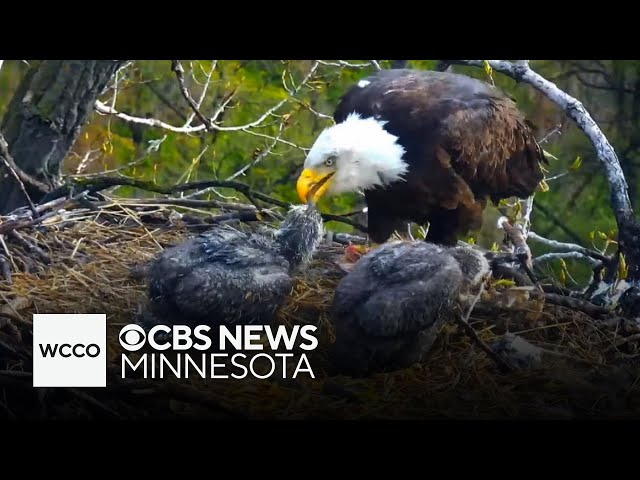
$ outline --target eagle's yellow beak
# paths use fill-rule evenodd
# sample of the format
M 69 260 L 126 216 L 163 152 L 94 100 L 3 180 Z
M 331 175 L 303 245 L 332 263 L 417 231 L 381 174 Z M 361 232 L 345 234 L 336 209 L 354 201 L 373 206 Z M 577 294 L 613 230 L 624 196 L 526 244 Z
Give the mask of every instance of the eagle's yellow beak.
M 329 174 L 318 172 L 312 169 L 306 168 L 300 175 L 297 181 L 297 191 L 302 202 L 307 203 L 310 201 L 317 202 L 320 197 L 324 194 L 329 187 L 331 182 L 331 178 L 335 172 L 330 172 Z M 307 198 L 309 195 L 312 191 L 312 198 Z

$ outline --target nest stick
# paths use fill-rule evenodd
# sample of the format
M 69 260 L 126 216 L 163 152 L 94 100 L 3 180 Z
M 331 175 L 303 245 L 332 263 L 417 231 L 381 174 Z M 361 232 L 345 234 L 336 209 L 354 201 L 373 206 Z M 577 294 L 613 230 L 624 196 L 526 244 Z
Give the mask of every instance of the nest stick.
M 480 348 L 499 365 L 507 371 L 511 372 L 515 370 L 513 366 L 490 348 L 485 342 L 480 339 L 477 333 L 469 323 L 469 319 L 474 309 L 476 304 L 484 292 L 484 283 L 482 283 L 478 294 L 475 296 L 464 317 L 456 315 L 455 317 L 455 321 Z

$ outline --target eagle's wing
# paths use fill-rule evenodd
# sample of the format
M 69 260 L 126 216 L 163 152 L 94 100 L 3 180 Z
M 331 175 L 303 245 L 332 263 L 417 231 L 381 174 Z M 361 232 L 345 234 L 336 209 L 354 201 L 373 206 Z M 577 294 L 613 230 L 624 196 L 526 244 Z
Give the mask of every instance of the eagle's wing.
M 496 204 L 500 199 L 515 196 L 523 198 L 532 194 L 544 176 L 540 163 L 547 163 L 543 151 L 536 141 L 532 129 L 511 99 L 497 94 L 487 95 L 472 101 L 450 99 L 445 101 L 448 105 L 448 115 L 443 117 L 440 128 L 441 146 L 450 156 L 452 166 L 470 185 L 476 196 L 489 196 Z
M 544 176 L 539 164 L 546 161 L 544 154 L 535 139 L 530 126 L 511 98 L 485 82 L 465 76 L 442 72 L 394 70 L 384 70 L 360 81 L 343 96 L 334 113 L 335 122 L 341 122 L 352 112 L 386 121 L 385 128 L 400 139 L 407 152 L 406 158 L 416 174 L 435 186 L 447 184 L 456 187 L 445 190 L 457 192 L 458 198 L 444 196 L 439 202 L 446 208 L 455 208 L 455 203 L 472 203 L 470 188 L 474 196 L 488 196 L 494 201 L 512 196 L 529 197 Z M 442 178 L 432 181 L 435 169 Z

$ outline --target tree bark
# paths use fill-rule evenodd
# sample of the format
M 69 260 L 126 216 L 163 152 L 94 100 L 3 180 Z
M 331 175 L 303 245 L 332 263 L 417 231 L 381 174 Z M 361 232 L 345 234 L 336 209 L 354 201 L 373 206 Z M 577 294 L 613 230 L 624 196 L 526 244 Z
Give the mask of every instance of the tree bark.
M 28 175 L 52 187 L 56 186 L 62 161 L 67 156 L 99 97 L 104 91 L 116 71 L 123 65 L 125 61 L 107 60 L 45 60 L 29 71 L 19 86 L 2 121 L 0 128 L 8 144 L 9 153 L 19 168 Z M 3 165 L 0 169 L 0 213 L 6 213 L 28 204 L 24 192 Z M 26 189 L 33 202 L 37 202 L 45 193 L 33 186 L 25 184 Z

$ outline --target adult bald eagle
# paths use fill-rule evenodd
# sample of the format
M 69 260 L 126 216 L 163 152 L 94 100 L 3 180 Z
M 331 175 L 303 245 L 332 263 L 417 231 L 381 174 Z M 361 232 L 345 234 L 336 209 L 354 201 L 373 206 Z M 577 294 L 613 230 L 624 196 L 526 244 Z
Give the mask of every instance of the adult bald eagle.
M 309 152 L 297 184 L 298 194 L 305 202 L 311 188 L 322 179 L 328 179 L 315 193 L 315 201 L 321 196 L 356 191 L 364 192 L 368 209 L 368 226 L 370 239 L 378 244 L 386 241 L 394 230 L 403 230 L 407 221 L 430 225 L 427 240 L 435 243 L 454 244 L 459 236 L 482 225 L 482 213 L 489 198 L 494 202 L 514 196 L 525 198 L 532 194 L 543 177 L 540 162 L 547 162 L 533 135 L 532 128 L 511 98 L 485 82 L 458 74 L 444 72 L 395 69 L 381 71 L 361 80 L 343 96 L 334 114 L 335 124 L 322 132 Z

